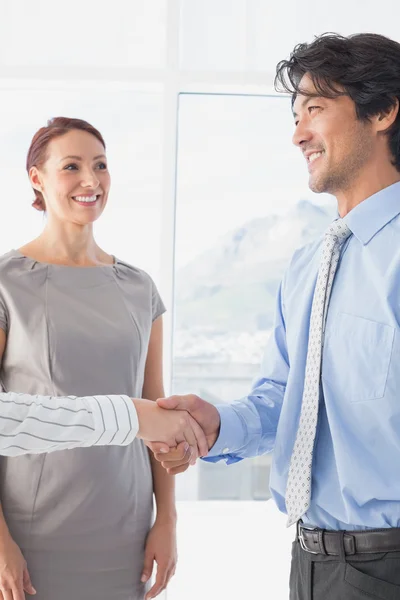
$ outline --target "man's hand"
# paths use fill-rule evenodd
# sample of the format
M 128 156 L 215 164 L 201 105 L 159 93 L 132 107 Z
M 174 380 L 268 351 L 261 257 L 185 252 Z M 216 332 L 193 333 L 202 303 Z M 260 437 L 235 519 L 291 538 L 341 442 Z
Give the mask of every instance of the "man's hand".
M 168 450 L 171 447 L 175 447 L 182 442 L 189 446 L 194 450 L 191 458 L 193 465 L 199 456 L 203 456 L 208 453 L 209 447 L 207 439 L 202 429 L 193 417 L 192 418 L 186 410 L 179 410 L 169 411 L 165 410 L 152 401 L 134 398 L 133 401 L 137 412 L 139 424 L 139 430 L 136 437 L 144 440 L 147 444 L 152 441 L 165 442 L 161 446 Z
M 194 395 L 176 395 L 168 398 L 158 399 L 157 406 L 170 410 L 186 410 L 201 428 L 205 435 L 207 447 L 207 451 L 199 456 L 205 456 L 214 444 L 219 435 L 220 423 L 220 416 L 218 410 L 211 404 Z M 153 451 L 155 457 L 169 473 L 174 475 L 183 472 L 188 468 L 190 464 L 194 464 L 197 458 L 195 450 L 190 444 L 184 442 L 177 445 L 177 447 L 168 449 L 165 444 L 159 443 L 164 440 L 157 440 L 158 443 L 147 443 L 148 447 Z

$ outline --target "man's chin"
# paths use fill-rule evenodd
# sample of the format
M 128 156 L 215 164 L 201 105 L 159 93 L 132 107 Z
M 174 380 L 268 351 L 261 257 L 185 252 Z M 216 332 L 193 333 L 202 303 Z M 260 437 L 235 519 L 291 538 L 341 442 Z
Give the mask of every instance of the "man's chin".
M 319 178 L 310 177 L 309 180 L 308 184 L 311 191 L 318 194 L 320 193 L 324 193 L 327 191 L 325 182 Z

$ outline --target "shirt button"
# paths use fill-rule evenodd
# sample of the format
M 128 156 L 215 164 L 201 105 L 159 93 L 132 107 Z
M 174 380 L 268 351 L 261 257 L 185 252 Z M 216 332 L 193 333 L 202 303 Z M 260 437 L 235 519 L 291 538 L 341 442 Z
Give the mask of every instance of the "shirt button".
M 223 454 L 227 454 L 229 451 L 229 447 L 228 449 L 227 447 L 223 449 L 222 452 Z

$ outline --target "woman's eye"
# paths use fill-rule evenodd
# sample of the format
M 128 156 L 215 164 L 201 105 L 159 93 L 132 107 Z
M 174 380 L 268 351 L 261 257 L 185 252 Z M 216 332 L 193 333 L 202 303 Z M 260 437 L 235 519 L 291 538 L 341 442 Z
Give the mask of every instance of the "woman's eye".
M 107 165 L 103 162 L 100 163 L 96 166 L 101 170 L 105 170 L 107 169 Z
M 77 165 L 75 164 L 69 164 L 64 167 L 64 170 L 74 170 L 78 169 Z

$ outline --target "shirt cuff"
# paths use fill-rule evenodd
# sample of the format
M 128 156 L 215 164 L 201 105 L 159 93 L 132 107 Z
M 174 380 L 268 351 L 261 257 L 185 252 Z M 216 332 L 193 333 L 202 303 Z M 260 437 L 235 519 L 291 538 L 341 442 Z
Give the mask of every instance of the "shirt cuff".
M 232 405 L 228 404 L 215 405 L 220 415 L 220 431 L 219 436 L 207 455 L 204 460 L 210 459 L 210 462 L 216 462 L 216 460 L 226 459 L 227 464 L 241 460 L 241 458 L 233 455 L 245 445 L 245 430 L 243 422 Z
M 138 419 L 136 409 L 130 397 L 125 395 L 118 395 L 102 396 L 85 397 L 83 400 L 89 404 L 94 420 L 95 431 L 88 445 L 128 445 L 134 440 L 139 429 Z

